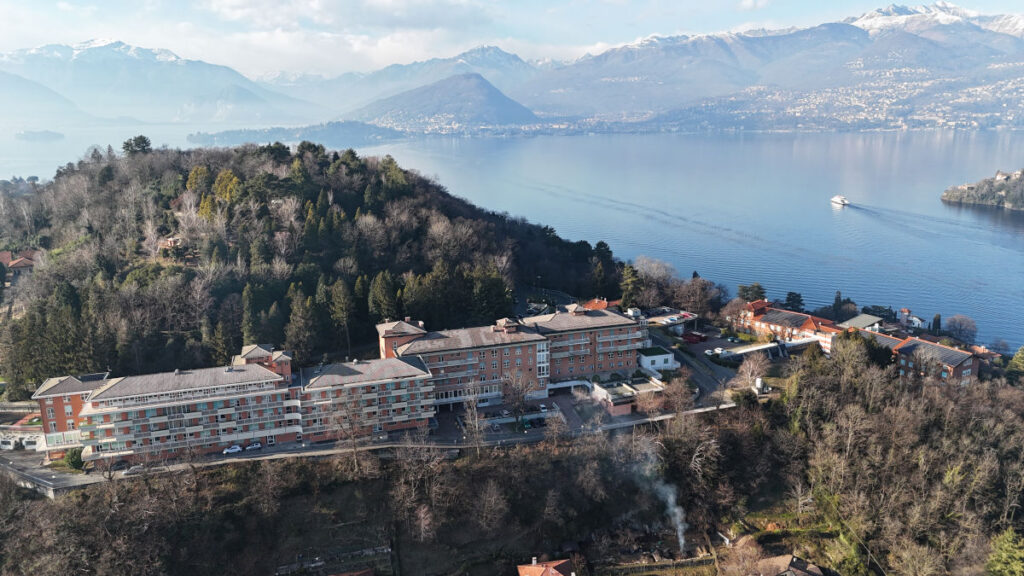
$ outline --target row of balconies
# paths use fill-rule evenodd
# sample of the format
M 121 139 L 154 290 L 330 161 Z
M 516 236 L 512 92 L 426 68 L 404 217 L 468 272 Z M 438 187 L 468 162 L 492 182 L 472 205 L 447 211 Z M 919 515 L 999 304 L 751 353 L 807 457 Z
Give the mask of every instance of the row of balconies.
M 575 345 L 590 344 L 591 342 L 590 337 L 576 337 L 560 340 L 551 340 L 549 344 L 552 349 Z
M 592 351 L 588 348 L 583 349 L 573 350 L 561 352 L 555 352 L 551 354 L 551 359 L 557 359 L 566 358 L 572 356 L 584 356 L 589 355 Z
M 157 404 L 168 404 L 172 405 L 188 403 L 199 400 L 206 400 L 220 396 L 227 398 L 236 397 L 243 395 L 250 395 L 278 389 L 276 383 L 267 381 L 250 385 L 243 391 L 236 392 L 232 394 L 225 394 L 224 389 L 199 389 L 191 391 L 186 395 L 179 397 L 169 397 L 165 398 L 155 397 L 144 397 L 138 400 L 120 399 L 104 402 L 100 409 L 107 408 L 116 409 Z
M 601 353 L 622 351 L 633 350 L 637 350 L 643 347 L 643 342 L 635 342 L 629 344 L 614 346 L 599 346 L 596 352 Z
M 620 340 L 624 340 L 641 338 L 645 338 L 644 332 L 639 331 L 635 331 L 627 333 L 623 334 L 615 334 L 607 336 L 600 336 L 597 338 L 598 342 L 606 342 Z

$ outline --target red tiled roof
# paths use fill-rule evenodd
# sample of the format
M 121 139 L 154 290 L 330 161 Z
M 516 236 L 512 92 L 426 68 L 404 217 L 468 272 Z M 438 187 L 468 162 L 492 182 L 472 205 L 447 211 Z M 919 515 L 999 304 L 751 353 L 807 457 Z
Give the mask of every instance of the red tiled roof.
M 28 258 L 20 257 L 13 260 L 6 266 L 11 269 L 20 268 L 29 268 L 34 267 L 34 262 Z
M 0 251 L 0 264 L 2 264 L 7 267 L 13 259 L 12 251 Z
M 520 565 L 517 567 L 519 576 L 569 576 L 572 572 L 572 566 L 570 560 L 554 560 L 556 561 L 540 562 L 534 564 Z
M 583 307 L 589 310 L 604 310 L 610 307 L 616 307 L 621 305 L 621 299 L 617 300 L 609 301 L 603 298 L 595 298 L 582 304 Z

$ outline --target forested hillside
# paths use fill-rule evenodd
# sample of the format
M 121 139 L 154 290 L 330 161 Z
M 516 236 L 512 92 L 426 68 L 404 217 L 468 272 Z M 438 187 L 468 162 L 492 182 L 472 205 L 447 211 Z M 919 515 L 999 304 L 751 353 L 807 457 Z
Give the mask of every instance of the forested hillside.
M 540 276 L 546 286 L 582 295 L 616 290 L 618 267 L 606 245 L 563 241 L 551 229 L 476 208 L 416 173 L 401 169 L 392 158 L 360 158 L 351 150 L 336 153 L 304 141 L 294 152 L 282 144 L 224 149 L 152 150 L 144 136 L 125 142 L 124 153 L 93 151 L 85 160 L 60 168 L 52 182 L 0 190 L 0 249 L 42 248 L 45 252 L 33 275 L 7 291 L 0 329 L 0 360 L 11 398 L 23 397 L 48 376 L 110 369 L 116 376 L 227 362 L 243 343 L 270 343 L 294 350 L 299 363 L 317 362 L 325 352 L 340 353 L 375 339 L 374 324 L 383 319 L 411 315 L 435 330 L 487 322 L 512 312 L 512 290 L 516 283 L 533 285 Z M 599 268 L 596 286 L 590 271 Z

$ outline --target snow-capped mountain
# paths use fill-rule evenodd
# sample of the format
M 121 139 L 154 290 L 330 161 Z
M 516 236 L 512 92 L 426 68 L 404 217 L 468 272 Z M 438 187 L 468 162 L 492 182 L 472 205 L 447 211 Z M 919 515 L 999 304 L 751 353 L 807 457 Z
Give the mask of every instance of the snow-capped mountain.
M 168 50 L 143 48 L 116 41 L 95 40 L 71 46 L 52 45 L 0 54 L 0 70 L 21 76 L 71 98 L 83 110 L 100 117 L 129 117 L 152 122 L 264 122 L 315 118 L 309 105 L 264 88 L 230 68 L 182 58 Z

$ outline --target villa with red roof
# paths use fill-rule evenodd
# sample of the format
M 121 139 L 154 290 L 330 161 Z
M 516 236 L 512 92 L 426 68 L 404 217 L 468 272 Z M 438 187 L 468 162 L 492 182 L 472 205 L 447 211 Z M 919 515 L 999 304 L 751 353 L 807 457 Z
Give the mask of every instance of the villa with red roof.
M 910 336 L 892 349 L 899 363 L 899 373 L 901 377 L 915 374 L 921 376 L 937 376 L 944 382 L 966 384 L 972 376 L 977 376 L 979 365 L 979 359 L 969 351 L 962 350 Z
M 738 331 L 775 338 L 782 341 L 815 340 L 826 354 L 830 353 L 833 339 L 844 331 L 829 320 L 807 314 L 772 307 L 767 301 L 763 299 L 748 303 L 738 319 L 734 320 L 734 326 Z

